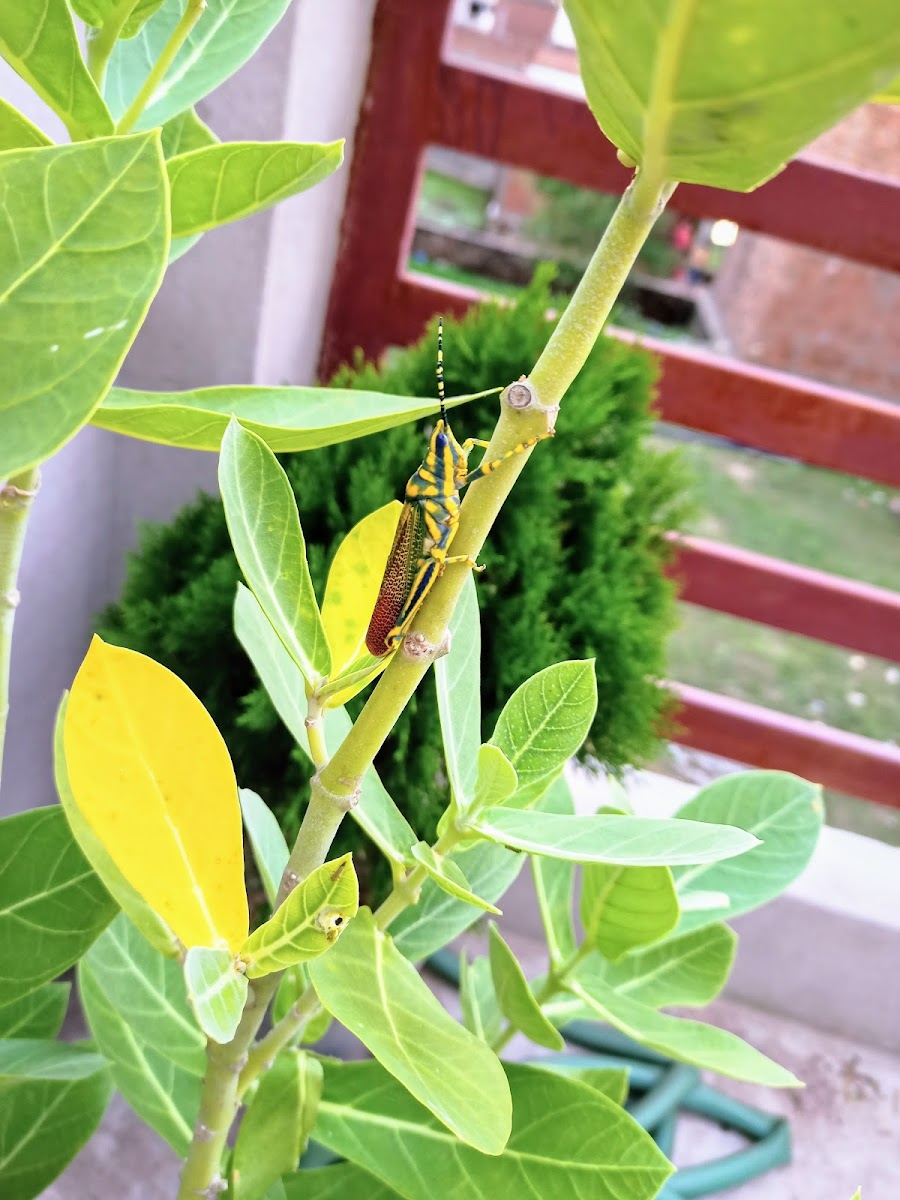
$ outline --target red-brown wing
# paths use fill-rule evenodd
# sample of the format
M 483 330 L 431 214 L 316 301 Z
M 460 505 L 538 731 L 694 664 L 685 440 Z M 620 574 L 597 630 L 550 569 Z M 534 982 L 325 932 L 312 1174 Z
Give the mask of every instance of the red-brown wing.
M 424 512 L 418 502 L 406 502 L 403 507 L 366 637 L 366 646 L 373 656 L 385 655 L 391 647 L 386 642 L 387 636 L 395 627 L 402 612 L 417 572 L 417 565 L 423 553 L 425 533 Z

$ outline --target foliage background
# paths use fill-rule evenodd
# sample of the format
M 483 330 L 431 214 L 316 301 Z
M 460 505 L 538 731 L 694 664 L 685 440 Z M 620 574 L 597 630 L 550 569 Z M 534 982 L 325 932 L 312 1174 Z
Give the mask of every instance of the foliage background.
M 614 770 L 652 755 L 670 706 L 658 683 L 665 670 L 665 641 L 675 622 L 674 585 L 660 573 L 668 554 L 664 532 L 682 525 L 688 514 L 685 470 L 676 451 L 651 450 L 647 443 L 656 366 L 648 353 L 602 338 L 569 393 L 555 441 L 538 449 L 493 530 L 477 586 L 482 613 L 483 729 L 487 737 L 505 700 L 523 680 L 553 661 L 596 656 L 599 697 L 598 713 L 584 752 Z M 150 655 L 180 674 L 208 708 L 230 748 L 239 782 L 260 792 L 292 835 L 301 815 L 309 772 L 232 633 L 232 606 L 238 575 L 219 500 L 202 494 L 169 524 L 145 527 L 140 551 L 131 557 L 121 601 L 104 612 L 98 625 L 103 638 Z M 426 427 L 411 425 L 318 451 L 280 456 L 297 498 L 316 593 L 322 598 L 329 563 L 347 530 L 370 511 L 396 497 L 424 454 Z M 459 322 L 445 321 L 445 376 L 448 395 L 484 389 L 518 377 L 537 358 L 553 326 L 547 317 L 552 269 L 544 267 L 515 309 L 485 303 Z M 387 788 L 421 837 L 431 838 L 447 796 L 433 683 L 430 678 L 414 697 L 376 763 Z M 392 352 L 382 369 L 359 362 L 338 372 L 335 385 L 417 395 L 435 392 L 435 335 L 431 329 L 416 346 Z M 492 397 L 457 411 L 453 422 L 458 436 L 489 437 L 497 412 Z M 334 853 L 360 847 L 362 835 L 351 823 L 344 823 Z M 379 856 L 362 854 L 358 870 L 372 869 Z M 355 717 L 364 695 L 350 704 Z

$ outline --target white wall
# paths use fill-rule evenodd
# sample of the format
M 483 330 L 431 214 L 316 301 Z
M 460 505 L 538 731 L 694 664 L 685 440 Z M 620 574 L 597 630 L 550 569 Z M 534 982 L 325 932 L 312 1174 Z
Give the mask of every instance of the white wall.
M 53 718 L 62 690 L 69 685 L 88 644 L 95 613 L 119 594 L 127 550 L 135 545 L 138 520 L 166 520 L 200 489 L 214 489 L 216 463 L 213 455 L 161 447 L 86 428 L 44 467 L 43 487 L 32 512 L 20 578 L 21 601 L 14 634 L 10 713 L 0 811 L 6 813 L 53 802 L 51 739 Z M 209 233 L 170 269 L 118 380 L 119 385 L 161 390 L 230 383 L 306 383 L 313 382 L 349 167 L 349 147 L 343 170 L 311 192 L 288 201 L 276 210 Z M 198 107 L 203 117 L 223 140 L 328 140 L 353 134 L 365 77 L 374 0 L 346 0 L 341 4 L 296 0 L 287 15 L 250 63 Z M 1 62 L 0 95 L 22 108 L 51 135 L 62 140 L 61 125 Z

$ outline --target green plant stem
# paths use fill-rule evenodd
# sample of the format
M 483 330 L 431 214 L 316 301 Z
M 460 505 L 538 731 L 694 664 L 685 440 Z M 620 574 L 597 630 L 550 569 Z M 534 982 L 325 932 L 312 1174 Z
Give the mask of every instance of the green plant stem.
M 436 653 L 407 655 L 403 646 L 395 653 L 360 716 L 331 760 L 318 768 L 311 787 L 311 798 L 277 896 L 279 904 L 299 881 L 323 863 L 345 812 L 353 805 L 358 784 L 436 656 L 464 583 L 466 568 L 454 564 L 438 580 L 424 601 L 414 629 Z M 517 409 L 502 400 L 501 414 L 485 456 L 489 459 L 499 457 L 533 435 L 546 432 L 565 391 L 586 360 L 628 272 L 673 187 L 648 189 L 637 176 L 622 201 L 576 292 L 530 377 L 540 403 Z M 239 1094 L 272 1059 L 275 1045 L 286 1045 L 315 1011 L 318 1004 L 312 989 L 307 989 L 289 1014 L 253 1050 L 249 1049 L 281 977 L 276 973 L 252 984 L 252 1007 L 249 1001 L 233 1043 L 212 1052 L 201 1104 L 201 1125 L 215 1130 L 213 1139 L 201 1141 L 195 1133 L 177 1200 L 192 1200 L 214 1181 Z M 495 519 L 529 457 L 530 451 L 511 457 L 502 468 L 476 481 L 465 493 L 453 552 L 477 559 Z M 383 929 L 413 900 L 427 873 L 418 866 L 405 875 L 375 915 Z M 175 32 L 142 91 L 144 98 L 134 115 L 136 120 L 156 82 L 168 67 L 158 70 L 179 30 Z
M 89 71 L 98 88 L 102 88 L 108 61 L 125 24 L 140 0 L 120 0 L 105 19 L 103 26 L 89 37 L 87 44 L 87 59 Z
M 189 0 L 186 9 L 134 100 L 116 127 L 116 133 L 120 135 L 131 131 L 196 23 L 205 9 L 207 0 Z
M 0 773 L 2 769 L 3 752 L 9 707 L 9 686 L 13 624 L 19 600 L 17 584 L 29 512 L 40 481 L 39 467 L 33 467 L 11 477 L 0 489 Z
M 623 196 L 580 282 L 529 378 L 540 402 L 545 405 L 557 405 L 587 359 L 652 227 L 674 190 L 675 185 L 665 182 L 657 184 L 643 178 L 639 171 Z

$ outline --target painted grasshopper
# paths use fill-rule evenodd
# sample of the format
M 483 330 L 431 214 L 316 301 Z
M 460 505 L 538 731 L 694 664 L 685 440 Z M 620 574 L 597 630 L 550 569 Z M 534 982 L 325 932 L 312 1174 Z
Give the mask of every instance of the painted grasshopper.
M 366 646 L 373 656 L 380 657 L 392 652 L 410 629 L 411 623 L 432 586 L 450 563 L 464 563 L 476 570 L 482 570 L 469 555 L 452 555 L 448 553 L 457 530 L 460 510 L 460 488 L 493 472 L 507 459 L 528 449 L 540 441 L 553 436 L 552 430 L 528 439 L 498 458 L 482 463 L 472 471 L 468 470 L 467 459 L 475 445 L 486 449 L 488 442 L 471 438 L 460 444 L 450 428 L 445 409 L 442 322 L 439 317 L 436 375 L 441 415 L 434 427 L 425 459 L 407 483 L 403 507 L 366 637 Z

